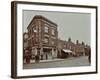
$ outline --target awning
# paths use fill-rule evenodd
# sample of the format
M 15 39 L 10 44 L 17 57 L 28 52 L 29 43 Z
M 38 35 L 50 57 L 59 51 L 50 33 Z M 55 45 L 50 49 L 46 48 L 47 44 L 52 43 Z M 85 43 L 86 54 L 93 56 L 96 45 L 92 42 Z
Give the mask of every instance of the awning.
M 72 53 L 72 51 L 68 49 L 62 49 L 64 52 L 68 53 Z

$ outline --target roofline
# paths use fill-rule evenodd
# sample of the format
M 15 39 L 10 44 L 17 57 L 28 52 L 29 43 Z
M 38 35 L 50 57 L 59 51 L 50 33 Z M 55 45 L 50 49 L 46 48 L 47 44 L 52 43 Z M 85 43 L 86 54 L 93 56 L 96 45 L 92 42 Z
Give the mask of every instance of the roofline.
M 57 27 L 57 24 L 53 22 L 45 17 L 40 15 L 35 15 L 29 24 L 27 28 L 31 25 L 32 21 L 36 19 L 42 19 L 49 22 Z
M 37 15 L 33 17 L 35 18 L 34 19 L 38 18 L 36 19 L 40 18 L 41 20 L 41 18 L 47 21 L 56 26 L 58 25 L 45 17 L 41 15 Z

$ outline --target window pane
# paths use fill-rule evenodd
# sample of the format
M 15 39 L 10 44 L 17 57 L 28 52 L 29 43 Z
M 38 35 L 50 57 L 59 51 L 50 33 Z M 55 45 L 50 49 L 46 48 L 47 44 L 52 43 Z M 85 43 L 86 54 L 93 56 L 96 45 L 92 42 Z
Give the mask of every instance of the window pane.
M 55 35 L 55 31 L 56 30 L 52 29 L 52 35 Z
M 48 40 L 48 38 L 44 38 L 44 42 L 46 43 L 50 42 Z
M 53 46 L 55 43 L 53 40 L 52 42 Z
M 49 29 L 46 25 L 45 27 L 45 32 L 48 33 L 49 31 Z

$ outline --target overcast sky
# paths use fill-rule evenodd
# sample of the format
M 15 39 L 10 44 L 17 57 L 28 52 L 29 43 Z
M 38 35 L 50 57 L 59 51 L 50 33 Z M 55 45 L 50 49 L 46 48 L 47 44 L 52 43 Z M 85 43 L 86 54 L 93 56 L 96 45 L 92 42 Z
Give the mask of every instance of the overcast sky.
M 86 43 L 86 44 L 90 44 L 90 39 L 91 39 L 90 35 L 91 37 L 91 32 L 90 32 L 91 30 L 90 16 L 92 15 L 85 13 L 71 13 L 65 12 L 67 13 L 63 12 L 55 12 L 39 11 L 30 11 L 24 10 L 23 13 L 23 32 L 27 32 L 27 27 L 32 19 L 35 15 L 41 15 L 45 17 L 58 25 L 58 37 L 63 40 L 68 40 L 69 37 L 71 37 L 72 41 L 75 42 L 77 41 L 75 40 L 79 40 L 79 42 L 83 42 L 82 41 Z

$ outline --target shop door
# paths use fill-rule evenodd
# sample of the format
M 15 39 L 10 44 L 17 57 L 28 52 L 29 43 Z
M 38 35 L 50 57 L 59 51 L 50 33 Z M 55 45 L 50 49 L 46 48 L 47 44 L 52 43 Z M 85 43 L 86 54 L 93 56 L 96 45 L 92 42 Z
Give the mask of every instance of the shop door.
M 51 49 L 45 48 L 44 47 L 43 51 L 45 54 L 45 58 L 50 60 L 51 58 L 52 60 L 52 54 Z
M 48 59 L 52 59 L 52 53 L 48 52 L 50 53 L 47 53 L 48 57 Z

